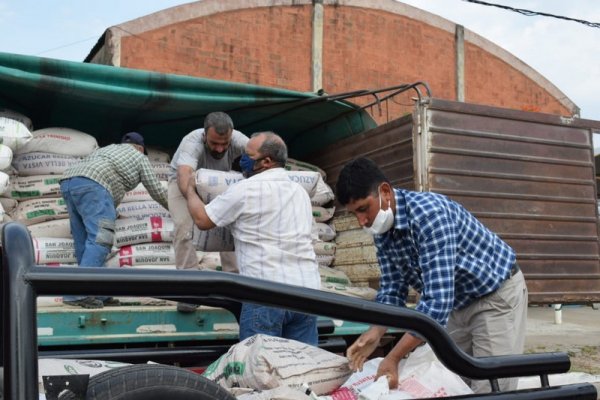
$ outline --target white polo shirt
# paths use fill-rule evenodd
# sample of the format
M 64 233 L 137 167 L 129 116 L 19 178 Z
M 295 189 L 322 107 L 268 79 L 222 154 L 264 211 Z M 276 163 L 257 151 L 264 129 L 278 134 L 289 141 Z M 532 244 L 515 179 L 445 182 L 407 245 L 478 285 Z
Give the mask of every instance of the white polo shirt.
M 234 239 L 237 262 L 242 275 L 316 289 L 320 288 L 320 277 L 311 239 L 312 209 L 308 193 L 298 184 L 291 181 L 283 168 L 273 168 L 265 171 L 237 183 L 209 203 L 206 207 L 207 216 L 219 227 L 229 226 Z

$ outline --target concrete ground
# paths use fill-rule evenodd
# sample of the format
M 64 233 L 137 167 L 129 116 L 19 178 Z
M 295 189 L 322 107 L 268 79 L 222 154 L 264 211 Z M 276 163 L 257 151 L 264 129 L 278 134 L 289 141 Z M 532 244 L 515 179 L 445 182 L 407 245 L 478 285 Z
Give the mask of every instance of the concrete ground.
M 553 307 L 546 306 L 542 307 L 528 307 L 528 320 L 525 349 L 526 352 L 552 352 L 559 351 L 568 353 L 571 359 L 571 371 L 584 372 L 591 374 L 600 375 L 600 309 L 594 309 L 590 306 L 563 306 L 560 315 L 556 315 Z M 559 325 L 554 319 L 558 317 L 563 321 Z

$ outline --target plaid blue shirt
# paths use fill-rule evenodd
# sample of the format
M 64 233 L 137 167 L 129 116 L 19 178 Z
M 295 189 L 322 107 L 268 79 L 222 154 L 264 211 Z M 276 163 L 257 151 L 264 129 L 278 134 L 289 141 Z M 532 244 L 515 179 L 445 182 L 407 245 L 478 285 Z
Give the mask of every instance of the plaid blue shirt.
M 442 195 L 429 192 L 416 192 L 394 189 L 396 202 L 395 226 L 384 234 L 374 236 L 382 276 L 376 300 L 381 303 L 405 306 L 409 286 L 422 294 L 416 308 L 446 327 L 451 310 L 464 308 L 477 299 L 498 289 L 509 276 L 516 257 L 512 249 L 459 204 Z

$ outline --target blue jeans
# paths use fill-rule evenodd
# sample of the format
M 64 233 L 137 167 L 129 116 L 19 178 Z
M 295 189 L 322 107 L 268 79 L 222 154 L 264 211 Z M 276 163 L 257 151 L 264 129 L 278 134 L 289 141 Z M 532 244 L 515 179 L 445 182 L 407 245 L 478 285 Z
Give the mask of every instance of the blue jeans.
M 240 341 L 259 333 L 294 340 L 315 346 L 318 345 L 317 318 L 316 316 L 299 313 L 277 308 L 270 307 L 248 303 L 243 303 L 240 318 Z
M 73 238 L 77 262 L 80 267 L 102 267 L 113 244 L 116 215 L 116 211 L 112 196 L 103 186 L 90 179 L 82 177 L 74 177 L 61 181 L 60 186 L 61 192 L 66 204 L 70 219 L 70 227 Z M 84 297 L 65 296 L 64 300 L 78 300 Z

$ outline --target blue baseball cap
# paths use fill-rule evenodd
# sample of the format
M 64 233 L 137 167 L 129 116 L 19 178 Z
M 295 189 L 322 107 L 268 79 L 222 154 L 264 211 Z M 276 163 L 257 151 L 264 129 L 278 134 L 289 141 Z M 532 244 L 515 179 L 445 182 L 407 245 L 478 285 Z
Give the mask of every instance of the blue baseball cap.
M 136 132 L 129 132 L 124 135 L 121 141 L 121 143 L 129 143 L 139 145 L 143 147 L 144 149 L 144 154 L 148 155 L 147 154 L 146 147 L 144 141 L 144 139 L 142 135 Z

